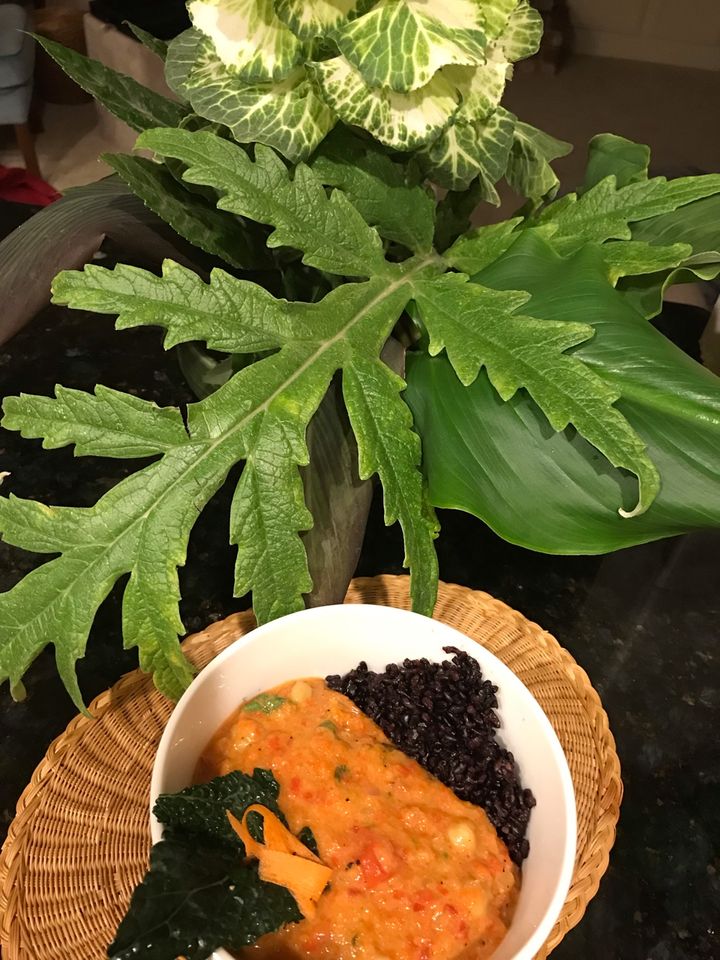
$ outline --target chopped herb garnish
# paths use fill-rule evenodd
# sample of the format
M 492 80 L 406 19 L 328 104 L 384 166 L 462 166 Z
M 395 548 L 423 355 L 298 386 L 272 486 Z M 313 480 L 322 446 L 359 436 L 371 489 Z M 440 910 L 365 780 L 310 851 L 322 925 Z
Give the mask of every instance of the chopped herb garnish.
M 334 778 L 339 782 L 343 781 L 347 776 L 349 772 L 349 767 L 344 764 L 340 764 L 335 768 L 334 773 Z
M 332 720 L 328 719 L 323 721 L 318 725 L 322 728 L 328 729 L 330 731 L 335 734 L 337 733 L 337 726 Z
M 264 693 L 257 696 L 245 704 L 242 709 L 248 712 L 261 712 L 265 714 L 269 714 L 280 707 L 287 702 L 287 698 L 279 696 Z

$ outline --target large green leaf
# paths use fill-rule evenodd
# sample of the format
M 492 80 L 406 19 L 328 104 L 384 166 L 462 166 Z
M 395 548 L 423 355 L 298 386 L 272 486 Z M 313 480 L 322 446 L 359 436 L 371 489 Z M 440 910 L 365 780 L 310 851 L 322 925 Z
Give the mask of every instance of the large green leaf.
M 617 188 L 621 188 L 635 182 L 647 180 L 650 158 L 650 151 L 648 147 L 609 133 L 597 135 L 591 139 L 588 149 L 588 163 L 584 183 L 580 192 L 586 192 L 610 175 L 615 175 Z
M 167 41 L 157 38 L 147 31 L 133 23 L 126 21 L 127 25 L 140 43 L 157 56 L 164 61 L 167 55 L 168 44 Z
M 501 402 L 482 371 L 472 385 L 463 388 L 444 355 L 431 359 L 418 354 L 408 358 L 408 399 L 423 440 L 423 457 L 433 504 L 467 510 L 485 520 L 500 536 L 529 548 L 554 553 L 599 553 L 698 528 L 720 525 L 718 481 L 720 474 L 720 381 L 682 353 L 640 317 L 608 282 L 599 248 L 588 248 L 567 259 L 559 257 L 540 237 L 527 236 L 481 275 L 483 283 L 507 290 L 521 285 L 533 295 L 526 308 L 533 316 L 554 321 L 581 317 L 595 328 L 596 336 L 577 347 L 574 354 L 622 395 L 616 405 L 648 445 L 648 451 L 661 476 L 658 497 L 644 514 L 627 519 L 619 517 L 613 508 L 621 497 L 627 508 L 633 504 L 634 482 L 629 475 L 613 469 L 573 429 L 552 432 L 539 409 L 526 393 L 518 393 L 507 403 Z
M 380 360 L 357 357 L 343 369 L 343 392 L 353 430 L 358 440 L 360 475 L 364 480 L 377 473 L 381 479 L 384 495 L 386 526 L 399 520 L 403 531 L 406 551 L 404 563 L 411 568 L 426 571 L 427 576 L 412 585 L 413 604 L 421 609 L 430 610 L 436 605 L 437 560 L 433 543 L 439 528 L 432 510 L 426 507 L 420 471 L 420 440 L 412 428 L 412 417 L 400 394 L 406 384 Z M 424 508 L 418 511 L 419 503 Z
M 381 0 L 370 13 L 339 27 L 333 35 L 345 57 L 362 75 L 371 88 L 384 88 L 403 93 L 418 89 L 428 83 L 440 68 L 448 64 L 479 64 L 485 61 L 486 38 L 481 5 L 473 0 Z
M 248 232 L 238 218 L 217 209 L 215 205 L 183 188 L 166 168 L 145 158 L 119 154 L 104 154 L 103 158 L 145 204 L 188 241 L 239 269 L 248 269 L 260 265 L 262 251 L 258 250 L 258 236 L 253 246 L 248 237 Z
M 143 86 L 133 79 L 81 54 L 45 37 L 37 36 L 38 41 L 46 51 L 76 83 L 89 93 L 112 113 L 135 130 L 140 131 L 156 126 L 178 126 L 188 112 L 186 107 L 167 98 Z
M 639 233 L 633 234 L 630 224 L 667 214 L 695 201 L 720 194 L 720 173 L 705 176 L 685 177 L 669 181 L 664 177 L 635 181 L 618 188 L 614 175 L 608 176 L 581 195 L 569 194 L 550 204 L 533 220 L 527 222 L 530 227 L 534 224 L 551 225 L 555 228 L 552 244 L 560 252 L 566 253 L 577 249 L 587 242 L 595 241 L 600 242 L 610 239 L 647 239 Z M 672 241 L 683 240 L 681 236 L 673 236 Z
M 325 140 L 311 164 L 314 173 L 326 184 L 343 190 L 368 224 L 376 227 L 381 236 L 399 243 L 416 253 L 426 253 L 432 248 L 435 204 L 431 192 L 411 175 L 406 166 L 393 161 L 374 142 L 353 136 L 347 129 L 338 128 Z
M 148 148 L 163 156 L 176 158 L 189 166 L 183 178 L 190 183 L 212 186 L 222 195 L 219 205 L 222 209 L 273 225 L 275 229 L 267 241 L 270 247 L 285 245 L 304 250 L 304 262 L 325 271 L 352 276 L 367 276 L 384 271 L 385 263 L 381 241 L 376 231 L 369 227 L 341 191 L 334 191 L 329 200 L 321 183 L 308 167 L 299 164 L 292 180 L 286 166 L 272 150 L 258 145 L 255 150 L 255 161 L 235 145 L 208 133 L 155 129 L 138 138 L 138 146 Z
M 0 498 L 0 530 L 7 541 L 27 549 L 60 554 L 0 597 L 0 676 L 16 687 L 29 664 L 49 642 L 54 642 L 59 671 L 76 704 L 81 702 L 75 670 L 98 606 L 121 575 L 130 574 L 124 597 L 123 620 L 126 645 L 139 647 L 141 664 L 168 695 L 177 696 L 192 676 L 176 639 L 183 630 L 177 607 L 179 596 L 177 567 L 184 563 L 188 537 L 196 518 L 238 460 L 246 463 L 231 507 L 231 540 L 239 544 L 235 590 L 240 594 L 252 589 L 255 614 L 260 622 L 300 608 L 312 586 L 299 533 L 311 526 L 298 467 L 308 463 L 305 432 L 336 370 L 376 358 L 409 297 L 412 277 L 427 267 L 422 261 L 404 266 L 387 264 L 384 274 L 366 283 L 341 285 L 317 304 L 274 302 L 264 289 L 217 272 L 213 284 L 231 289 L 230 308 L 244 301 L 249 325 L 239 325 L 220 297 L 215 322 L 226 326 L 211 338 L 233 352 L 279 347 L 278 352 L 239 371 L 214 394 L 187 409 L 187 435 L 151 465 L 124 480 L 90 508 L 50 508 L 32 502 Z M 204 310 L 197 280 L 176 266 L 168 268 L 166 281 L 129 266 L 62 274 L 55 283 L 55 301 L 102 313 L 120 314 L 120 325 L 140 322 L 165 324 L 176 341 L 196 338 L 193 309 Z M 413 566 L 412 591 L 416 608 L 430 613 L 434 595 L 434 569 L 427 561 L 433 533 L 422 502 L 405 500 L 397 513 L 407 530 L 407 553 Z M 160 430 L 161 410 L 129 404 L 131 419 L 120 400 L 112 406 L 117 438 L 107 437 L 106 455 L 125 456 L 139 417 L 145 425 L 134 446 L 139 447 Z M 286 186 L 266 180 L 266 191 L 253 195 L 258 214 L 279 224 L 283 195 L 290 223 L 312 175 L 290 182 Z M 364 463 L 377 462 L 391 502 L 412 486 L 417 467 L 399 456 L 391 471 L 375 451 Z M 69 422 L 45 412 L 54 440 L 86 445 L 96 442 L 97 419 Z M 38 424 L 36 399 L 9 400 L 7 424 L 21 430 Z M 376 444 L 376 436 L 364 437 L 366 421 L 349 409 L 360 444 Z M 323 224 L 323 211 L 308 205 L 305 214 Z M 62 435 L 51 425 L 58 419 L 64 422 Z M 184 337 L 177 326 L 190 323 Z
M 159 262 L 168 256 L 186 260 L 191 250 L 177 237 L 115 176 L 93 184 L 68 190 L 63 198 L 39 212 L 0 242 L 0 345 L 8 339 L 28 322 L 49 302 L 51 281 L 60 270 L 80 267 L 94 256 L 107 236 L 121 249 L 152 262 Z
M 687 204 L 676 210 L 632 225 L 632 237 L 638 241 L 653 244 L 679 242 L 690 245 L 691 254 L 673 270 L 621 281 L 620 287 L 626 294 L 633 306 L 650 319 L 661 311 L 664 291 L 669 286 L 680 283 L 693 283 L 699 280 L 710 280 L 720 275 L 720 194 Z
M 491 382 L 503 400 L 510 400 L 521 387 L 525 388 L 546 415 L 551 426 L 558 432 L 571 424 L 614 465 L 635 473 L 639 482 L 638 502 L 628 514 L 622 507 L 621 512 L 630 516 L 647 511 L 659 489 L 659 478 L 641 440 L 624 417 L 613 405 L 620 395 L 619 385 L 604 382 L 590 369 L 567 351 L 593 336 L 593 328 L 563 316 L 559 322 L 550 317 L 536 319 L 518 312 L 530 297 L 505 285 L 503 290 L 491 289 L 476 282 L 468 283 L 463 275 L 447 274 L 439 279 L 418 281 L 415 286 L 415 299 L 430 336 L 429 352 L 432 357 L 444 349 L 460 380 L 466 386 L 474 382 L 482 366 L 486 369 Z
M 188 9 L 193 26 L 209 39 L 220 61 L 234 70 L 243 81 L 250 83 L 282 80 L 305 58 L 306 50 L 298 39 L 276 15 L 272 0 L 189 0 Z
M 312 590 L 304 597 L 308 607 L 342 603 L 358 563 L 373 493 L 373 482 L 360 480 L 358 469 L 358 449 L 343 402 L 338 378 L 334 378 L 321 404 L 310 422 L 307 433 L 309 464 L 301 469 L 305 502 L 313 518 L 313 526 L 301 535 L 313 584 Z M 231 356 L 219 361 L 195 342 L 179 344 L 178 358 L 183 375 L 198 399 L 207 397 L 230 379 L 240 358 Z
M 246 83 L 233 68 L 220 61 L 209 39 L 197 30 L 189 29 L 173 40 L 169 48 L 165 77 L 171 89 L 190 103 L 197 114 L 211 121 L 227 125 L 238 142 L 247 143 L 259 142 L 274 147 L 293 162 L 307 158 L 335 123 L 335 116 L 309 83 L 304 68 L 298 67 L 281 80 L 269 83 Z
M 308 69 L 323 99 L 342 120 L 349 124 L 363 127 L 386 146 L 405 151 L 413 150 L 433 140 L 440 134 L 460 105 L 460 92 L 439 70 L 426 85 L 407 93 L 399 93 L 387 89 L 370 87 L 361 74 L 345 57 L 336 57 L 329 60 L 308 65 Z
M 77 456 L 110 456 L 118 458 L 138 458 L 167 453 L 187 440 L 180 412 L 174 408 L 161 408 L 145 400 L 98 385 L 91 394 L 57 385 L 54 398 L 26 395 L 7 398 L 4 405 L 4 425 L 7 429 L 18 430 L 24 438 L 42 438 L 44 449 L 59 448 L 75 442 Z

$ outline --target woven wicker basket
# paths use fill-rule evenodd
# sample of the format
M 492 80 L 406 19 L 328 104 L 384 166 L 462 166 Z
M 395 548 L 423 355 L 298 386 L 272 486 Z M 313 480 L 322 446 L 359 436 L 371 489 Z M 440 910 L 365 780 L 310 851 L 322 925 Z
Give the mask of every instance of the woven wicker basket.
M 91 960 L 103 958 L 133 889 L 146 868 L 149 845 L 148 792 L 154 753 L 173 706 L 155 690 L 150 680 L 137 671 L 127 675 L 91 705 L 92 719 L 78 716 L 51 746 L 19 801 L 16 815 L 0 857 L 0 942 L 5 960 L 53 960 L 66 955 Z M 553 637 L 509 607 L 483 593 L 441 584 L 435 617 L 467 634 L 502 659 L 529 687 L 554 725 L 568 759 L 575 788 L 578 812 L 577 860 L 571 888 L 559 919 L 537 960 L 543 960 L 582 916 L 605 871 L 614 838 L 622 791 L 619 764 L 607 717 L 587 675 Z M 185 641 L 185 650 L 196 665 L 203 666 L 227 645 L 253 627 L 252 614 L 246 613 L 229 617 Z M 346 602 L 365 602 L 409 608 L 408 578 L 383 576 L 353 581 Z

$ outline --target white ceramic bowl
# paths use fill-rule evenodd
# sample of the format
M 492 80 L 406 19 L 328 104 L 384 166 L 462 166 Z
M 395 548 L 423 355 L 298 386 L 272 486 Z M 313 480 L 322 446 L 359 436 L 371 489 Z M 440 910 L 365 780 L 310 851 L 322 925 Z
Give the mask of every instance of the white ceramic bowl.
M 408 657 L 426 657 L 433 662 L 447 658 L 442 648 L 452 644 L 477 659 L 485 676 L 498 686 L 499 715 L 502 722 L 498 738 L 515 755 L 524 785 L 531 788 L 538 802 L 531 815 L 528 832 L 530 853 L 523 866 L 521 891 L 511 928 L 491 960 L 531 960 L 549 935 L 563 905 L 571 881 L 576 845 L 576 812 L 573 786 L 563 750 L 545 714 L 522 682 L 493 655 L 461 633 L 437 621 L 393 608 L 355 604 L 308 609 L 261 626 L 227 648 L 199 674 L 177 705 L 162 736 L 154 765 L 151 786 L 151 808 L 160 793 L 175 792 L 189 785 L 198 757 L 218 726 L 245 700 L 288 679 L 346 672 L 365 659 L 373 670 Z M 152 842 L 160 840 L 163 827 L 151 816 Z M 225 950 L 218 950 L 214 960 L 233 960 Z

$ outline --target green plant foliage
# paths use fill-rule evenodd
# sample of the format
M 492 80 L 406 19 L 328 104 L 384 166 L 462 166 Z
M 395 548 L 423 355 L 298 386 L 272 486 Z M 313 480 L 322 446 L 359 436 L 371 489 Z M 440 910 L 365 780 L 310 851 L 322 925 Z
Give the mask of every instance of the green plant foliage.
M 554 431 L 564 430 L 570 423 L 614 465 L 634 472 L 641 483 L 638 504 L 629 513 L 621 509 L 623 517 L 643 513 L 658 493 L 659 478 L 642 442 L 625 418 L 612 405 L 619 397 L 619 392 L 601 381 L 587 365 L 565 351 L 592 337 L 593 329 L 584 324 L 531 319 L 517 312 L 529 299 L 528 294 L 508 288 L 507 292 L 488 289 L 461 276 L 447 275 L 441 278 L 417 283 L 416 300 L 430 337 L 429 352 L 432 357 L 444 348 L 461 382 L 467 386 L 475 380 L 481 367 L 485 367 L 491 382 L 503 400 L 510 400 L 522 385 L 545 413 Z
M 617 188 L 622 188 L 629 184 L 648 179 L 650 156 L 649 148 L 613 134 L 599 134 L 591 139 L 588 149 L 588 161 L 584 183 L 579 193 L 585 192 L 610 175 L 615 176 Z
M 182 412 L 102 387 L 89 394 L 58 387 L 55 396 L 6 398 L 3 425 L 54 447 L 74 444 L 76 455 L 145 458 L 150 461 L 88 508 L 58 507 L 1 496 L 0 535 L 11 544 L 52 557 L 0 597 L 0 677 L 19 695 L 23 675 L 41 650 L 53 643 L 60 674 L 77 705 L 82 703 L 75 672 L 99 604 L 124 576 L 123 633 L 162 691 L 177 698 L 193 675 L 180 649 L 179 578 L 194 521 L 234 466 L 243 463 L 230 510 L 228 537 L 237 548 L 234 592 L 251 595 L 260 622 L 316 602 L 340 601 L 357 559 L 374 476 L 383 487 L 385 520 L 402 526 L 414 610 L 431 613 L 437 588 L 435 505 L 475 512 L 507 539 L 550 552 L 598 552 L 717 523 L 718 380 L 689 360 L 649 325 L 667 283 L 718 275 L 720 175 L 650 180 L 648 148 L 608 134 L 592 139 L 583 187 L 560 198 L 553 164 L 570 146 L 516 118 L 500 102 L 514 62 L 533 53 L 540 41 L 541 19 L 525 0 L 378 0 L 192 0 L 193 27 L 168 45 L 165 76 L 182 103 L 167 100 L 74 53 L 52 52 L 89 90 L 142 133 L 137 145 L 156 156 L 107 158 L 148 210 L 113 181 L 37 217 L 64 230 L 53 251 L 42 236 L 43 268 L 80 267 L 99 246 L 106 224 L 147 253 L 167 249 L 159 216 L 190 242 L 155 271 L 122 265 L 60 273 L 53 286 L 55 303 L 117 317 L 117 327 L 160 326 L 200 399 Z M 37 301 L 20 290 L 32 250 L 33 229 L 21 231 L 16 252 L 0 244 L 0 292 L 12 295 L 7 332 L 28 320 Z M 496 202 L 502 177 L 528 201 L 520 216 L 469 230 L 478 201 Z M 89 214 L 90 237 L 76 229 L 81 213 Z M 229 267 L 209 270 L 208 253 Z
M 159 57 L 164 61 L 167 55 L 168 43 L 155 37 L 147 31 L 133 23 L 126 22 L 128 26 L 136 38 L 148 49 Z
M 503 403 L 484 372 L 468 388 L 461 385 L 446 358 L 415 353 L 408 356 L 408 400 L 423 440 L 423 461 L 434 505 L 462 509 L 479 516 L 504 538 L 529 548 L 551 553 L 600 553 L 708 526 L 720 526 L 720 499 L 717 485 L 720 474 L 720 380 L 679 351 L 628 305 L 623 294 L 609 284 L 600 247 L 589 247 L 564 259 L 540 238 L 529 234 L 479 276 L 484 284 L 510 291 L 521 284 L 532 296 L 524 308 L 541 322 L 581 319 L 595 330 L 595 336 L 579 345 L 572 355 L 591 369 L 596 376 L 621 395 L 616 405 L 643 440 L 662 480 L 658 496 L 645 513 L 625 520 L 614 509 L 620 496 L 628 510 L 635 500 L 634 482 L 626 472 L 611 469 L 594 448 L 572 428 L 553 433 L 533 400 L 522 391 Z
M 244 230 L 236 217 L 218 210 L 199 196 L 191 193 L 180 184 L 164 166 L 143 158 L 119 154 L 104 154 L 103 159 L 144 203 L 190 243 L 240 269 L 249 269 L 260 265 L 262 252 L 251 245 L 248 231 Z
M 116 116 L 138 132 L 157 126 L 178 126 L 187 114 L 187 108 L 145 87 L 133 79 L 45 37 L 36 36 L 37 40 L 45 50 L 77 84 L 99 101 Z
M 669 182 L 663 177 L 635 181 L 618 188 L 615 175 L 611 174 L 580 196 L 569 194 L 547 206 L 531 223 L 542 225 L 551 225 L 556 228 L 553 237 L 553 246 L 560 252 L 566 253 L 581 248 L 584 243 L 595 241 L 600 242 L 610 239 L 629 239 L 633 236 L 629 224 L 650 219 L 668 213 L 694 201 L 720 193 L 720 174 L 679 178 Z
M 495 185 L 509 167 L 513 184 L 537 200 L 556 184 L 548 162 L 561 154 L 565 145 L 523 124 L 516 129 L 514 116 L 497 110 L 514 62 L 536 53 L 542 32 L 542 18 L 526 0 L 452 0 L 448 2 L 411 0 L 313 0 L 307 4 L 289 0 L 195 0 L 188 5 L 195 26 L 171 42 L 167 54 L 166 77 L 170 87 L 202 117 L 228 126 L 237 142 L 268 144 L 293 162 L 308 159 L 337 121 L 365 129 L 384 146 L 404 153 L 425 147 L 424 170 L 435 182 L 459 191 L 479 176 L 483 197 L 496 203 Z
M 427 253 L 432 249 L 435 215 L 435 200 L 428 188 L 419 182 L 417 174 L 403 164 L 394 162 L 371 141 L 361 140 L 338 128 L 324 142 L 311 164 L 312 170 L 323 183 L 341 189 L 368 224 L 375 227 L 381 236 L 401 244 L 414 253 Z
M 335 123 L 335 116 L 326 104 L 320 99 L 302 67 L 298 67 L 276 82 L 248 83 L 220 60 L 209 39 L 197 30 L 191 28 L 172 41 L 169 48 L 166 75 L 169 86 L 176 94 L 189 102 L 195 112 L 211 121 L 228 125 L 238 143 L 260 142 L 274 147 L 290 160 L 297 161 L 308 157 Z
M 506 174 L 509 185 L 521 196 L 533 199 L 554 195 L 560 182 L 551 166 L 551 161 L 566 155 L 572 150 L 572 145 L 556 138 L 528 124 L 516 120 L 514 128 L 513 142 L 510 151 Z

